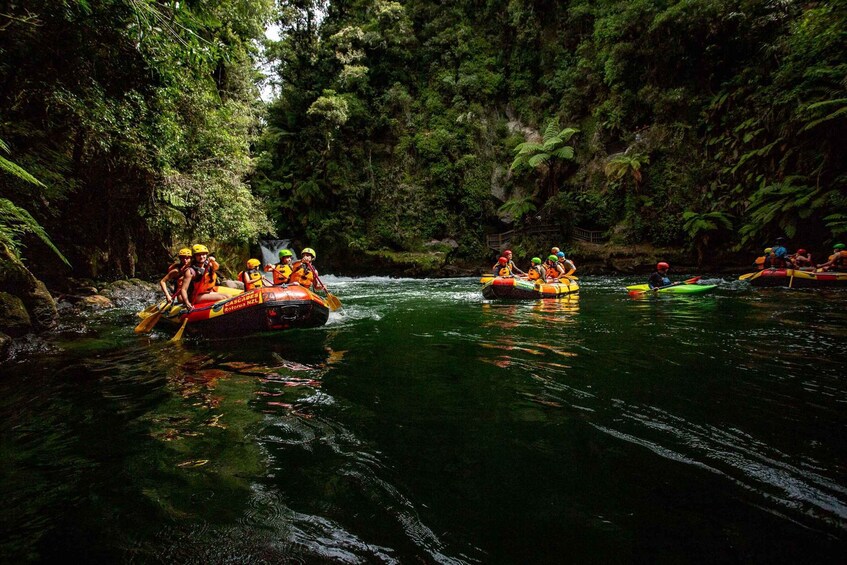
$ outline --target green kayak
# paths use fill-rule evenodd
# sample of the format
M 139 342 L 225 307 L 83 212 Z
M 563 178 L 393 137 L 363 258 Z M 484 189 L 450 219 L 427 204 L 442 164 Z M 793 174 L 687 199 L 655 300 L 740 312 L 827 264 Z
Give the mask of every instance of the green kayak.
M 664 287 L 653 291 L 650 290 L 648 284 L 642 284 L 638 285 L 632 285 L 626 287 L 628 291 L 638 291 L 646 293 L 652 292 L 682 294 L 699 294 L 711 291 L 718 286 L 716 285 L 682 284 Z

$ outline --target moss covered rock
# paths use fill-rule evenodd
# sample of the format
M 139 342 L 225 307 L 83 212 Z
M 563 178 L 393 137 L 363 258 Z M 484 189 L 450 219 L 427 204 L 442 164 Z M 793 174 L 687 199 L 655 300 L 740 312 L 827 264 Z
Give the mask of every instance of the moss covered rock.
M 8 334 L 15 336 L 20 336 L 32 330 L 32 322 L 29 314 L 24 304 L 19 297 L 13 295 L 5 292 L 0 292 L 0 330 Z
M 32 329 L 43 330 L 52 328 L 58 320 L 58 314 L 55 302 L 44 284 L 34 276 L 18 258 L 6 246 L 0 246 L 0 292 L 4 292 L 18 298 L 23 305 L 30 318 Z

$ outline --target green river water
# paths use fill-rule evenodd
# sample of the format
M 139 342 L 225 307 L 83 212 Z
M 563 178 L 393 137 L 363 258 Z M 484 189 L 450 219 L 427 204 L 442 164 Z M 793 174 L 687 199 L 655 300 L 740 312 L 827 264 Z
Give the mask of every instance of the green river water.
M 14 360 L 1 366 L 0 391 L 0 561 L 216 563 L 692 563 L 836 562 L 844 559 L 847 536 L 847 386 L 847 291 L 759 290 L 726 281 L 711 295 L 631 298 L 622 288 L 636 279 L 584 277 L 579 298 L 509 303 L 484 301 L 477 279 L 426 280 L 325 278 L 344 305 L 323 328 L 249 338 L 169 344 L 165 328 L 137 337 L 131 305 L 68 322 L 48 340 L 21 344 Z

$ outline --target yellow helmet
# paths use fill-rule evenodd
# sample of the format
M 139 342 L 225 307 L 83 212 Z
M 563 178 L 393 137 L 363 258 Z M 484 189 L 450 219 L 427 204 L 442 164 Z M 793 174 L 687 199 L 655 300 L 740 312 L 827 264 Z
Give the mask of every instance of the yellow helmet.
M 189 248 L 181 248 L 178 253 L 178 257 L 191 257 L 192 255 L 192 250 Z
M 252 258 L 248 260 L 246 264 L 249 269 L 254 269 L 260 266 L 260 264 L 261 264 L 259 260 L 254 258 Z
M 309 254 L 314 258 L 316 258 L 316 254 L 314 250 L 311 248 L 304 248 L 301 252 L 301 256 L 305 254 Z
M 769 254 L 773 252 L 772 248 L 768 247 L 769 248 L 765 248 L 764 251 L 765 254 Z
M 209 252 L 208 248 L 204 245 L 200 244 L 195 244 L 192 248 L 192 252 L 194 255 L 202 253 L 209 253 Z

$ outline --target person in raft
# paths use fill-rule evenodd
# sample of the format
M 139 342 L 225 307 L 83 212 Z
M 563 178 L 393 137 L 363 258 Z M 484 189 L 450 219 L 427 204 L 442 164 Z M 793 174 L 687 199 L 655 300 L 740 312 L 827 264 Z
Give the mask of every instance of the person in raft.
M 764 249 L 763 256 L 758 257 L 754 262 L 755 267 L 759 270 L 763 270 L 769 268 L 771 264 L 771 256 L 773 249 L 769 247 Z
M 531 261 L 532 264 L 527 274 L 529 280 L 534 281 L 546 281 L 546 270 L 539 257 L 533 257 Z
M 565 252 L 560 251 L 556 254 L 557 256 L 559 265 L 563 272 L 565 277 L 570 277 L 576 271 L 576 267 L 572 260 L 567 259 Z
M 513 255 L 512 251 L 507 249 L 503 253 L 503 257 L 506 257 L 508 261 L 508 266 L 512 274 L 527 275 L 524 271 L 520 270 L 515 264 L 513 260 Z
M 288 249 L 283 249 L 279 251 L 279 256 L 280 262 L 275 265 L 265 265 L 265 271 L 273 271 L 273 285 L 276 286 L 284 285 L 289 283 L 292 272 L 292 267 L 290 264 L 294 254 Z
M 183 248 L 178 251 L 177 261 L 173 263 L 169 266 L 166 274 L 160 281 L 160 287 L 165 295 L 168 302 L 171 302 L 179 292 L 184 274 L 190 263 L 192 256 L 192 252 L 190 248 Z
M 544 263 L 544 267 L 546 271 L 545 276 L 546 280 L 550 282 L 558 282 L 560 276 L 564 275 L 564 268 L 560 266 L 557 255 L 551 254 Z
M 650 275 L 648 282 L 648 287 L 652 290 L 667 286 L 671 286 L 672 284 L 670 280 L 667 276 L 668 271 L 670 267 L 667 262 L 659 262 L 656 267 L 657 271 Z
M 788 251 L 784 244 L 786 240 L 784 237 L 777 237 L 772 248 L 771 261 L 771 268 L 780 268 L 780 269 L 788 267 Z
M 195 303 L 203 301 L 216 301 L 226 299 L 226 295 L 217 292 L 217 272 L 219 266 L 214 257 L 209 255 L 209 250 L 205 245 L 197 244 L 192 247 L 192 260 L 190 266 L 186 269 L 180 289 L 180 293 L 183 303 L 189 310 L 193 309 Z
M 252 258 L 246 262 L 247 269 L 238 273 L 238 280 L 243 283 L 245 292 L 264 287 L 264 278 L 262 272 L 259 268 L 261 263 L 258 259 Z
M 498 277 L 508 277 L 512 276 L 512 274 L 508 264 L 510 263 L 507 257 L 501 256 L 498 260 L 493 269 L 493 276 Z
M 832 271 L 847 272 L 847 252 L 843 243 L 836 243 L 833 247 L 833 254 L 829 256 L 829 260 L 825 263 L 817 265 L 818 269 L 825 271 Z
M 315 251 L 311 248 L 306 248 L 301 251 L 300 255 L 301 259 L 292 265 L 292 274 L 289 281 L 292 284 L 298 284 L 307 288 L 312 288 L 316 290 L 323 288 L 317 280 L 318 274 L 312 263 L 316 256 Z
M 801 248 L 797 250 L 795 254 L 788 257 L 789 261 L 794 268 L 801 270 L 814 270 L 814 263 L 810 253 L 806 250 Z

